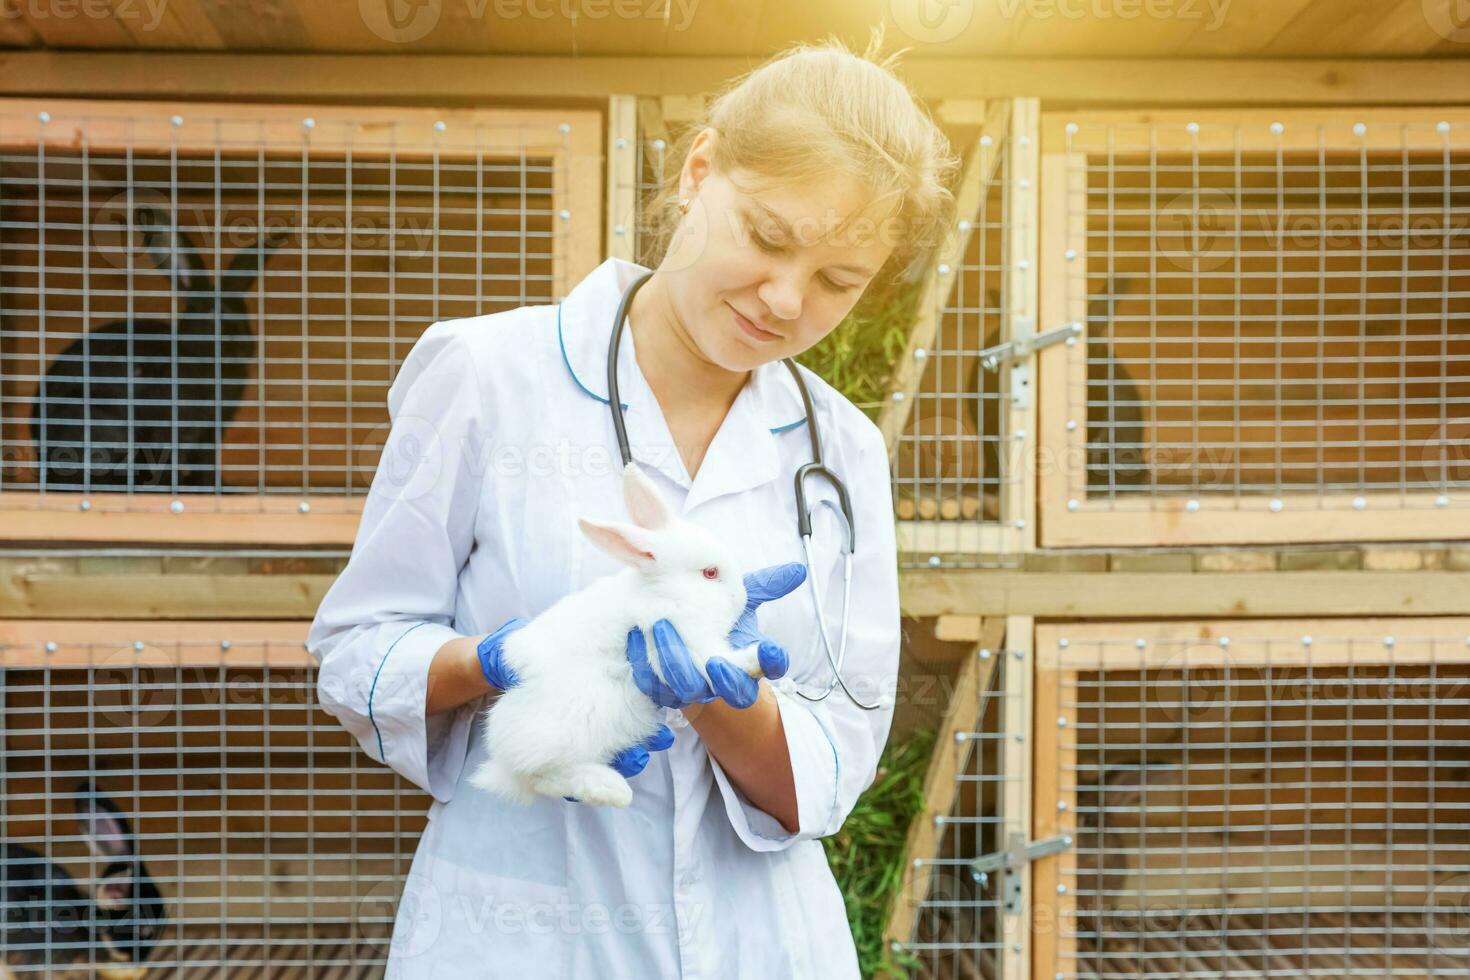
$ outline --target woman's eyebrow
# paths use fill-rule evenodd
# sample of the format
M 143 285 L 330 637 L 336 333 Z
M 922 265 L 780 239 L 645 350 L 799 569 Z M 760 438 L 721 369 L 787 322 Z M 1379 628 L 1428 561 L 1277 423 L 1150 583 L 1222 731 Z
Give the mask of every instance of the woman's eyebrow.
M 793 237 L 793 230 L 790 224 L 786 219 L 763 202 L 752 198 L 754 204 L 769 218 L 773 221 L 787 238 Z M 861 266 L 847 264 L 831 266 L 832 268 L 850 272 L 867 278 L 876 274 Z

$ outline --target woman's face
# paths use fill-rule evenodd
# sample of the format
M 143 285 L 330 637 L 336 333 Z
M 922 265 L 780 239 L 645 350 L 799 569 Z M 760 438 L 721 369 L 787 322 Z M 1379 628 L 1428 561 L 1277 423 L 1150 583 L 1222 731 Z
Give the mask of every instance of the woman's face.
M 677 315 L 707 359 L 729 371 L 747 371 L 767 362 L 801 353 L 822 340 L 847 315 L 891 253 L 894 242 L 888 217 L 891 202 L 876 202 L 858 181 L 838 175 L 815 186 L 780 188 L 748 193 L 709 165 L 709 150 L 716 133 L 708 128 L 697 136 L 685 161 L 680 194 L 692 202 L 659 270 L 668 275 L 669 293 Z

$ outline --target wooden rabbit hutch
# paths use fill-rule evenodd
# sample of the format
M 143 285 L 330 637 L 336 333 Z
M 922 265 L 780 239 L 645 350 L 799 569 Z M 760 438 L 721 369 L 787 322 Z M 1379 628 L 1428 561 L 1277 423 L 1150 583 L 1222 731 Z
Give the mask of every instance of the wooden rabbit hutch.
M 1470 629 L 1470 316 L 1466 307 L 1470 60 L 1446 4 L 1290 0 L 1240 13 L 1215 32 L 1185 18 L 1059 18 L 983 3 L 947 38 L 887 5 L 908 39 L 912 83 L 963 158 L 957 221 L 915 289 L 913 314 L 882 350 L 883 391 L 868 408 L 889 441 L 907 643 L 893 733 L 930 723 L 940 730 L 883 937 L 898 975 L 947 978 L 1470 977 L 1466 666 Z M 405 353 L 433 321 L 556 300 L 606 255 L 646 260 L 645 208 L 707 93 L 783 44 L 835 26 L 858 38 L 866 12 L 807 4 L 756 18 L 734 0 L 710 0 L 686 34 L 641 21 L 477 20 L 447 4 L 410 5 L 382 24 L 375 5 L 277 4 L 269 18 L 189 0 L 145 38 L 119 15 L 72 22 L 3 18 L 0 67 L 0 832 L 85 883 L 103 872 L 74 819 L 84 784 L 119 808 L 165 912 L 145 977 L 380 977 L 427 799 L 363 753 L 315 701 L 315 665 L 301 645 L 317 603 L 343 564 L 386 431 L 386 391 Z M 17 977 L 59 974 L 72 950 L 42 945 Z M 219 33 L 212 54 L 122 49 L 194 46 L 201 23 Z M 424 41 L 413 29 L 426 10 L 443 19 Z

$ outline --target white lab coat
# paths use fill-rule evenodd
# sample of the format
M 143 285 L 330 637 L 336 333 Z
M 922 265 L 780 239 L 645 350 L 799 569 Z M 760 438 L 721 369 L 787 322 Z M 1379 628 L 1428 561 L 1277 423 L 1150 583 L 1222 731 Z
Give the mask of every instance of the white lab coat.
M 434 797 L 397 914 L 387 976 L 401 978 L 727 978 L 856 977 L 857 959 L 842 899 L 817 838 L 834 834 L 872 778 L 890 727 L 900 640 L 899 603 L 888 457 L 879 429 L 849 401 L 803 367 L 822 431 L 826 461 L 848 485 L 857 525 L 850 636 L 844 674 L 864 701 L 882 694 L 881 710 L 862 712 L 837 692 L 814 704 L 791 693 L 795 682 L 818 694 L 831 674 L 818 640 L 808 583 L 759 610 L 760 628 L 789 651 L 792 669 L 776 688 L 799 801 L 799 832 L 793 835 L 742 797 L 677 710 L 663 710 L 676 741 L 633 780 L 634 802 L 626 809 L 599 808 L 550 798 L 522 807 L 502 802 L 466 782 L 482 759 L 480 698 L 450 712 L 425 716 L 426 671 L 437 649 L 455 635 L 487 633 L 513 616 L 534 617 L 562 596 L 620 568 L 579 533 L 576 515 L 625 521 L 617 444 L 606 400 L 606 350 L 619 297 L 641 266 L 609 258 L 577 285 L 562 303 L 434 323 L 413 346 L 388 392 L 391 427 L 349 562 L 321 603 L 307 645 L 320 664 L 319 697 L 367 751 Z M 678 512 L 721 535 L 750 569 L 803 558 L 795 517 L 794 472 L 811 454 L 799 391 L 780 361 L 761 366 L 739 393 L 691 482 L 657 402 L 637 366 L 632 330 L 625 330 L 619 356 L 620 391 L 631 447 Z M 840 617 L 842 524 L 829 483 L 812 479 L 814 574 L 822 577 L 834 644 Z

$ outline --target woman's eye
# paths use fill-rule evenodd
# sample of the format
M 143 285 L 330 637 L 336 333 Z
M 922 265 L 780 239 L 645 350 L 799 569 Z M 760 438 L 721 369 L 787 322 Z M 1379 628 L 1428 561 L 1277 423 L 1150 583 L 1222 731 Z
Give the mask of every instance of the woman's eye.
M 712 580 L 718 578 L 719 574 L 718 568 L 715 566 L 711 566 L 703 569 L 703 574 L 706 579 L 710 579 Z
M 767 252 L 777 252 L 781 251 L 781 247 L 776 243 L 767 239 L 757 233 L 753 233 L 753 238 L 759 248 Z
M 825 287 L 834 292 L 842 293 L 850 291 L 858 287 L 854 285 L 849 285 L 837 282 L 823 275 L 822 279 Z

